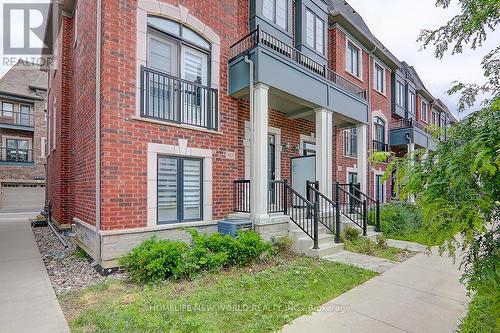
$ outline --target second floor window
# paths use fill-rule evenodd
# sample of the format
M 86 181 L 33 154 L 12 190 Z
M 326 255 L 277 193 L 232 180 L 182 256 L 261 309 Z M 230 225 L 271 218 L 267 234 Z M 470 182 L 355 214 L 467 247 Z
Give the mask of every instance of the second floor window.
M 396 101 L 399 106 L 404 107 L 405 105 L 405 87 L 403 83 L 399 81 L 397 81 L 397 99 Z
M 414 115 L 415 113 L 415 109 L 416 101 L 415 103 L 416 97 L 414 92 L 409 91 L 408 96 L 408 112 Z
M 348 42 L 347 47 L 347 71 L 357 77 L 360 77 L 360 49 L 353 45 L 352 43 Z
M 356 128 L 350 128 L 343 131 L 344 139 L 344 156 L 353 157 L 357 157 L 357 137 Z
M 311 47 L 321 54 L 324 54 L 324 22 L 316 15 L 312 12 L 306 9 L 306 39 L 307 45 Z
M 422 121 L 427 122 L 428 122 L 428 106 L 427 102 L 423 101 L 422 100 L 421 111 L 421 117 Z
M 6 102 L 2 102 L 2 113 L 1 115 L 5 117 L 12 117 L 13 115 L 13 104 L 11 103 Z
M 386 129 L 385 121 L 379 117 L 375 117 L 374 125 L 375 133 L 375 140 L 380 143 L 383 144 L 385 144 L 385 127 Z
M 376 62 L 375 65 L 375 89 L 383 94 L 385 93 L 385 85 L 384 68 L 378 64 Z
M 438 113 L 436 111 L 432 110 L 431 123 L 434 125 L 438 125 Z
M 6 157 L 7 161 L 16 162 L 29 162 L 29 141 L 20 139 L 6 139 Z
M 263 0 L 263 16 L 269 20 L 283 29 L 287 29 L 287 0 Z

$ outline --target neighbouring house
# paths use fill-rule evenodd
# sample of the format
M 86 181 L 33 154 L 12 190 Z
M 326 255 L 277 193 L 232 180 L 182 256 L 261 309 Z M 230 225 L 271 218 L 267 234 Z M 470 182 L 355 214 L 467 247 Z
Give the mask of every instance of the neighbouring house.
M 46 116 L 47 72 L 40 69 L 37 65 L 19 60 L 0 80 L 0 211 L 12 209 L 42 210 L 45 202 L 45 186 Z
M 298 233 L 297 240 L 311 256 L 335 252 L 339 229 L 333 211 L 342 212 L 343 221 L 358 226 L 366 232 L 366 203 L 386 202 L 391 196 L 390 182 L 381 182 L 385 166 L 372 166 L 367 157 L 375 150 L 390 151 L 401 143 L 392 144 L 393 130 L 390 124 L 395 120 L 411 124 L 417 88 L 405 74 L 404 65 L 374 37 L 360 16 L 344 1 L 299 0 L 170 1 L 166 0 L 99 0 L 90 2 L 65 0 L 52 6 L 49 20 L 59 22 L 54 44 L 54 63 L 49 71 L 48 120 L 48 199 L 51 205 L 53 221 L 62 229 L 73 225 L 79 245 L 103 268 L 116 267 L 116 259 L 143 240 L 155 235 L 161 238 L 189 239 L 182 227 L 190 226 L 206 232 L 216 231 L 220 220 L 237 218 L 250 220 L 255 230 L 267 237 Z M 423 87 L 419 89 L 429 102 L 428 112 L 447 113 Z M 335 239 L 325 234 L 318 245 L 316 221 L 335 234 Z M 407 148 L 414 143 L 410 135 Z

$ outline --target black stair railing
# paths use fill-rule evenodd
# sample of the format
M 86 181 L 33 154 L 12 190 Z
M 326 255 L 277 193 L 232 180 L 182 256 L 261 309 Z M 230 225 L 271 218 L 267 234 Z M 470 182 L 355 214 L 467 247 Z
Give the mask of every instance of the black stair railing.
M 285 183 L 286 193 L 288 198 L 287 202 L 291 204 L 288 214 L 291 220 L 304 232 L 313 240 L 313 249 L 319 249 L 318 232 L 319 223 L 318 214 L 318 202 L 312 202 L 305 198 L 287 183 Z
M 250 180 L 235 180 L 233 183 L 233 196 L 234 212 L 250 213 Z
M 335 188 L 335 196 L 336 208 L 338 219 L 340 219 L 340 214 L 343 215 L 357 226 L 361 228 L 363 232 L 363 236 L 367 235 L 367 201 L 357 196 L 358 193 L 354 190 L 354 186 L 349 184 L 342 184 L 336 183 Z M 349 186 L 346 188 L 345 186 Z
M 367 217 L 367 224 L 375 226 L 375 231 L 380 232 L 380 201 L 372 197 L 361 191 L 359 183 L 351 183 L 347 184 L 338 184 L 343 188 L 353 194 L 358 198 L 362 200 L 366 200 L 367 209 L 366 213 Z
M 310 202 L 318 204 L 318 221 L 324 226 L 333 234 L 335 235 L 335 242 L 340 244 L 340 220 L 336 214 L 336 203 L 325 195 L 319 191 L 319 181 L 312 182 L 308 181 L 306 184 L 306 188 L 307 198 Z
M 269 180 L 268 197 L 268 213 L 282 213 L 287 215 L 287 211 L 288 201 L 286 190 L 287 182 L 286 180 Z

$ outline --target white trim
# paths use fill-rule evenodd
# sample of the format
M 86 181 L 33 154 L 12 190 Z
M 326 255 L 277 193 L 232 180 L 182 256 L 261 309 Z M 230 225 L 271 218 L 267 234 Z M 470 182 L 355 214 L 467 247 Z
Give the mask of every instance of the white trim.
M 430 104 L 427 100 L 422 97 L 419 98 L 421 98 L 420 113 L 420 118 L 423 122 L 428 124 L 429 122 L 429 108 Z M 426 104 L 427 108 L 426 113 L 426 119 L 425 119 L 421 116 L 424 114 L 423 111 L 423 104 Z
M 345 48 L 345 71 L 358 79 L 363 82 L 363 50 L 361 46 L 356 42 L 345 34 L 345 41 L 346 39 Z M 350 43 L 359 50 L 358 56 L 359 54 L 358 60 L 359 76 L 358 76 L 351 72 L 350 71 L 347 66 L 348 62 L 347 60 L 348 54 L 348 44 Z
M 375 131 L 375 118 L 378 117 L 385 121 L 385 131 L 384 135 L 385 143 L 388 143 L 389 141 L 389 123 L 387 117 L 379 110 L 375 110 L 377 111 L 372 111 L 372 141 L 373 139 L 374 141 L 376 132 Z
M 41 147 L 40 152 L 40 157 L 42 158 L 46 158 L 46 151 L 47 145 L 46 147 L 47 142 L 47 138 L 45 137 L 41 137 L 40 140 Z
M 148 143 L 147 160 L 147 227 L 153 227 L 157 225 L 157 161 L 158 155 L 180 156 L 202 158 L 203 160 L 203 222 L 207 222 L 212 220 L 212 167 L 213 161 L 212 154 L 212 150 L 190 147 L 188 147 L 188 139 L 178 139 L 178 145 L 169 145 L 153 143 Z
M 386 66 L 374 58 L 373 59 L 373 89 L 377 92 L 381 94 L 386 97 L 387 87 L 386 70 L 387 70 Z M 383 81 L 382 85 L 383 87 L 383 91 L 378 90 L 377 87 L 377 69 L 376 67 L 377 65 L 382 68 L 383 72 Z
M 345 172 L 345 182 L 348 183 L 349 181 L 349 173 L 356 173 L 358 178 L 359 176 L 359 171 L 355 163 L 354 167 L 346 167 Z M 358 180 L 359 182 L 359 179 Z
M 299 155 L 302 155 L 302 153 L 304 149 L 304 143 L 312 143 L 316 144 L 316 140 L 315 133 L 311 133 L 311 135 L 310 136 L 302 134 L 300 134 L 299 140 Z
M 245 179 L 250 179 L 251 166 L 250 155 L 250 148 L 251 150 L 250 141 L 250 122 L 245 120 L 244 129 L 244 138 L 243 142 L 244 150 L 244 165 Z M 269 126 L 268 127 L 268 134 L 272 134 L 275 135 L 275 143 L 276 165 L 275 176 L 276 180 L 281 180 L 281 156 L 282 152 L 281 137 L 281 129 Z
M 376 201 L 376 178 L 378 176 L 383 176 L 385 172 L 383 171 L 381 171 L 373 170 L 373 195 Z M 384 188 L 384 191 L 382 195 L 382 199 L 381 203 L 385 203 L 387 200 L 387 180 L 382 183 Z
M 190 14 L 188 9 L 181 5 L 176 6 L 157 0 L 139 0 L 137 4 L 136 46 L 136 116 L 140 117 L 140 88 L 141 76 L 140 69 L 141 65 L 146 66 L 147 56 L 147 15 L 153 15 L 163 17 L 180 23 L 188 27 L 205 38 L 211 45 L 211 60 L 210 69 L 211 87 L 220 90 L 220 60 L 221 62 L 220 38 L 213 30 L 196 17 Z M 166 121 L 164 125 L 170 125 Z

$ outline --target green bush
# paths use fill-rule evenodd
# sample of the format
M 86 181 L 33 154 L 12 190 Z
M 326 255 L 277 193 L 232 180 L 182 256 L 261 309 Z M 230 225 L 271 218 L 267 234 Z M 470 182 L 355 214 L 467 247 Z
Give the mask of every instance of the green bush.
M 422 226 L 423 220 L 421 212 L 415 205 L 399 202 L 395 202 L 391 203 L 385 204 L 380 207 L 380 227 L 385 236 L 403 236 L 414 233 L 417 233 Z
M 359 237 L 359 233 L 358 229 L 351 227 L 346 227 L 342 232 L 342 236 L 341 236 L 343 240 L 351 241 L 352 242 L 356 241 Z
M 500 320 L 498 318 L 498 312 L 500 308 L 500 296 L 498 291 L 491 293 L 480 292 L 474 296 L 468 307 L 468 313 L 461 321 L 458 332 L 465 333 L 492 333 L 500 332 Z M 496 323 L 497 319 L 499 323 Z
M 184 275 L 182 268 L 185 254 L 188 248 L 187 244 L 181 241 L 159 240 L 155 237 L 143 242 L 127 254 L 119 259 L 119 264 L 128 273 L 131 280 L 141 283 L 158 281 L 170 277 L 178 278 Z
M 192 278 L 206 271 L 215 271 L 227 266 L 235 265 L 242 266 L 249 264 L 260 258 L 265 253 L 272 254 L 272 246 L 266 242 L 256 233 L 252 231 L 240 232 L 235 239 L 228 235 L 223 236 L 219 233 L 207 234 L 200 233 L 193 229 L 187 229 L 193 240 L 190 244 L 178 241 L 159 240 L 154 237 L 142 243 L 126 255 L 119 259 L 119 263 L 129 275 L 131 280 L 140 283 L 153 282 L 171 277 L 176 278 L 187 277 Z

